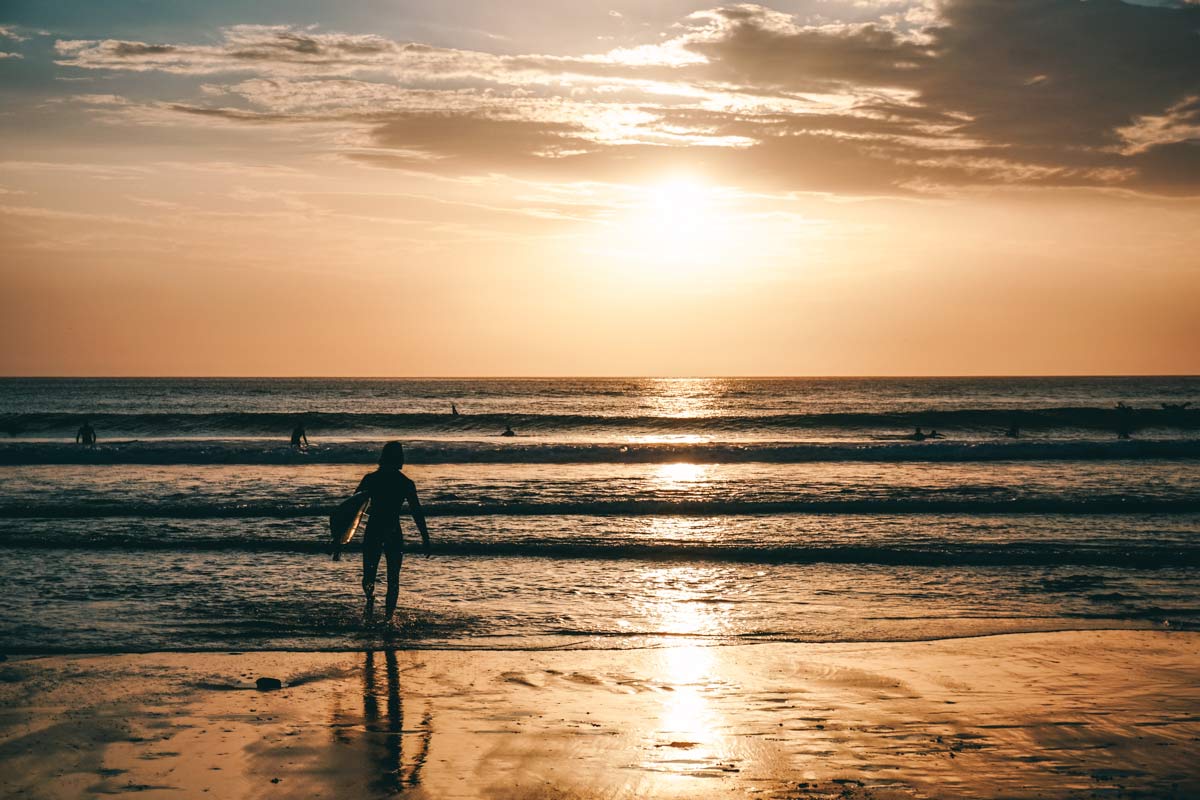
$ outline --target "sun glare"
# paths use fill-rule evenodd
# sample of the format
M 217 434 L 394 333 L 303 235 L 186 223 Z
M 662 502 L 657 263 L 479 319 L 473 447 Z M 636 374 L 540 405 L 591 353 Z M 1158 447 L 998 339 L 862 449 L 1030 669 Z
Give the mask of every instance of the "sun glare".
M 676 178 L 639 189 L 623 225 L 622 243 L 637 262 L 653 270 L 681 274 L 692 273 L 719 263 L 728 253 L 731 236 L 719 190 L 692 178 Z
M 658 483 L 665 488 L 676 488 L 697 482 L 707 477 L 709 466 L 682 462 L 661 465 L 656 472 Z

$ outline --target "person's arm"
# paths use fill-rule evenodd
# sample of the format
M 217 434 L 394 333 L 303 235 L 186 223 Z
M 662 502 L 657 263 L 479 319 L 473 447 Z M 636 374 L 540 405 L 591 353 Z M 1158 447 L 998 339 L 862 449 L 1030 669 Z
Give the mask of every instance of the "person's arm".
M 426 521 L 414 484 L 410 481 L 407 487 L 406 498 L 408 502 L 412 517 L 421 535 L 425 554 L 427 558 L 430 553 L 430 539 Z

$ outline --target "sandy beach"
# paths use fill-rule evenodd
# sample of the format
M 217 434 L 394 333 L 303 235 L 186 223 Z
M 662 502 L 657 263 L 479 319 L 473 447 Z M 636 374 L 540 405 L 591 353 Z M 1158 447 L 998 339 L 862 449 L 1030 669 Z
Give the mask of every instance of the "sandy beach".
M 1196 667 L 1200 635 L 1149 631 L 1078 631 L 908 643 L 846 644 L 776 644 L 607 651 L 386 651 L 362 653 L 171 653 L 10 659 L 0 666 L 0 758 L 6 766 L 0 784 L 4 797 L 67 798 L 131 793 L 143 797 L 705 798 L 710 797 L 826 798 L 1189 797 L 1200 795 L 1200 682 Z M 282 679 L 282 691 L 258 691 L 254 681 L 262 676 Z

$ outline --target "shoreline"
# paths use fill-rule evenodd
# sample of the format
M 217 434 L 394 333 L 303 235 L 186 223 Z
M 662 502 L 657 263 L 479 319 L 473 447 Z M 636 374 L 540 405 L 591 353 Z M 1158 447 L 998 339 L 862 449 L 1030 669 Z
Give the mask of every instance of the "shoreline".
M 897 642 L 814 643 L 762 642 L 697 646 L 693 641 L 640 649 L 258 651 L 16 656 L 0 664 L 0 795 L 43 799 L 134 792 L 141 797 L 316 797 L 523 798 L 746 797 L 795 798 L 1186 797 L 1200 795 L 1200 633 L 1189 631 L 1090 629 Z M 257 677 L 281 678 L 282 691 L 257 691 Z
M 3 650 L 0 655 L 9 664 L 48 659 L 71 659 L 134 656 L 173 656 L 177 655 L 252 656 L 257 654 L 304 655 L 311 654 L 342 655 L 390 651 L 401 653 L 539 653 L 565 652 L 596 653 L 653 651 L 679 647 L 716 648 L 749 648 L 774 645 L 807 647 L 927 644 L 1005 637 L 1087 633 L 1139 632 L 1172 635 L 1200 635 L 1200 628 L 1166 625 L 1150 620 L 1130 620 L 1127 625 L 1115 625 L 1113 620 L 1105 620 L 1105 624 L 1097 627 L 1077 626 L 992 631 L 912 638 L 836 640 L 773 639 L 769 638 L 705 636 L 693 634 L 604 634 L 603 639 L 659 639 L 663 641 L 625 646 L 589 646 L 568 650 L 572 645 L 587 644 L 586 639 L 562 634 L 545 634 L 528 636 L 501 634 L 477 634 L 469 639 L 576 639 L 570 643 L 554 645 L 501 646 L 483 645 L 477 646 L 431 643 L 427 644 L 412 640 L 382 638 L 373 643 L 359 646 L 299 648 L 280 646 L 241 649 L 212 647 L 206 648 L 82 650 Z M 1027 619 L 1023 617 L 996 617 L 997 620 Z

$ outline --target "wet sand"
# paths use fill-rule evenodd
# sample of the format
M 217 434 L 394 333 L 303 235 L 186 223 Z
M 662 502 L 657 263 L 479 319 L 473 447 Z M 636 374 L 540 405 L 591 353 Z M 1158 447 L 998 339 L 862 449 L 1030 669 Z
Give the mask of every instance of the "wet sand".
M 1150 631 L 1087 631 L 909 643 L 801 645 L 782 644 L 606 651 L 163 654 L 11 659 L 0 665 L 0 796 L 61 799 L 131 793 L 141 798 L 215 797 L 612 798 L 989 798 L 1200 797 L 1200 634 Z M 259 676 L 282 678 L 284 689 L 261 693 L 253 685 Z

